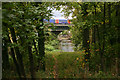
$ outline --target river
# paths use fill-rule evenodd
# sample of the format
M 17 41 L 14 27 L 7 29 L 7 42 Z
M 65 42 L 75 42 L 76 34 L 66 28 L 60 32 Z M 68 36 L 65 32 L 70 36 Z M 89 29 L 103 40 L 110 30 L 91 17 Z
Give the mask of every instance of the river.
M 74 52 L 73 45 L 71 41 L 72 40 L 62 40 L 60 43 L 60 49 L 64 52 Z

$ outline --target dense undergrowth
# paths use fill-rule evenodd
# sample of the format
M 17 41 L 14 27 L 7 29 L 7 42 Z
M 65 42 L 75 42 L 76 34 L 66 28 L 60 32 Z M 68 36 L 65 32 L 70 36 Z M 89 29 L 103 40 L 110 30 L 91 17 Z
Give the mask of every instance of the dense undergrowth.
M 38 70 L 35 72 L 35 76 L 37 76 L 34 78 L 118 78 L 112 73 L 108 72 L 106 73 L 101 71 L 95 72 L 97 71 L 93 72 L 95 71 L 86 71 L 84 63 L 84 52 L 82 51 L 80 52 L 46 52 L 45 59 L 46 65 L 46 69 L 45 67 L 46 71 L 45 72 L 43 71 Z M 11 70 L 6 71 L 3 73 L 3 77 L 6 78 L 12 78 L 16 77 L 14 78 L 18 77 L 18 76 L 14 69 L 16 69 L 13 67 L 15 67 L 13 62 L 9 63 L 14 66 L 11 66 L 10 68 Z M 29 65 L 27 65 L 28 63 L 24 63 L 27 64 L 25 65 L 25 69 L 27 74 L 27 78 L 31 78 L 30 77 L 29 69 L 27 72 L 27 70 L 29 67 Z M 37 64 L 37 62 L 34 62 L 36 66 Z M 35 61 L 37 61 L 36 59 Z M 35 57 L 34 58 L 35 60 Z M 36 71 L 36 68 L 35 69 Z

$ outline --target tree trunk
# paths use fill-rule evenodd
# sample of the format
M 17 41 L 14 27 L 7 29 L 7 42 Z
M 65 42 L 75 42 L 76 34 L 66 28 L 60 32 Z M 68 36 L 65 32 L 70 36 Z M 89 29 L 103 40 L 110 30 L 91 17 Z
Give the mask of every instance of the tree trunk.
M 16 67 L 17 72 L 19 76 L 19 79 L 22 80 L 20 69 L 20 67 L 15 57 L 15 53 L 13 48 L 11 48 L 11 55 L 13 59 L 14 63 Z M 8 37 L 9 41 L 8 39 L 9 43 L 11 43 L 9 35 Z
M 104 3 L 104 13 L 103 22 L 104 20 L 103 29 L 103 40 L 102 47 L 102 51 L 100 55 L 101 61 L 101 71 L 103 71 L 104 67 L 104 57 L 103 57 L 105 46 L 105 30 L 106 32 L 105 27 L 105 18 L 106 20 L 105 15 L 106 3 L 105 1 Z
M 100 40 L 99 28 L 97 25 L 96 29 L 98 41 L 99 53 L 100 55 L 101 51 L 101 47 Z
M 116 61 L 116 70 L 117 76 L 120 76 L 120 49 L 119 51 L 120 47 L 119 49 L 120 41 L 120 10 L 119 12 L 120 8 L 120 4 L 117 4 L 116 7 L 116 11 L 117 23 L 116 27 L 117 29 L 117 33 L 116 46 L 117 44 L 116 52 L 117 56 Z
M 96 24 L 93 26 L 93 30 L 92 41 L 94 48 L 94 52 L 97 56 L 96 51 L 96 29 L 97 25 Z M 94 4 L 95 12 L 94 11 L 95 15 L 94 13 L 95 17 L 95 22 L 96 20 L 96 4 Z
M 111 28 L 111 3 L 109 1 L 108 6 L 108 10 L 109 22 L 109 28 Z M 109 63 L 108 65 L 110 68 L 110 72 L 111 70 L 111 59 L 109 59 Z M 107 61 L 108 63 L 108 60 Z
M 83 37 L 84 35 L 83 40 L 83 44 L 85 51 L 85 62 L 90 62 L 90 52 L 89 48 L 90 50 L 89 43 L 89 29 L 87 27 L 85 30 L 84 28 Z M 87 74 L 88 70 L 90 70 L 90 64 L 86 64 L 86 68 L 87 72 L 86 72 Z
M 85 59 L 90 59 L 90 52 L 89 48 L 90 50 L 89 43 L 89 29 L 87 27 L 85 30 L 84 28 L 83 37 L 83 47 L 84 45 L 86 56 L 85 54 Z
M 34 65 L 33 57 L 31 44 L 32 43 L 28 42 L 28 51 L 29 57 L 30 67 L 31 79 L 33 80 L 35 78 Z M 27 35 L 26 38 L 28 39 Z
M 38 22 L 39 23 L 38 26 L 36 28 L 38 33 L 38 37 L 40 37 L 38 38 L 38 52 L 40 53 L 38 54 L 39 58 L 38 58 L 38 69 L 40 67 L 40 70 L 42 70 L 45 71 L 45 61 L 44 62 L 45 52 L 44 51 L 45 51 L 44 42 L 45 42 L 45 38 L 44 38 L 44 28 L 42 28 L 43 27 L 43 16 L 44 14 L 43 13 L 40 13 L 41 16 L 40 23 L 39 23 L 39 21 Z M 40 6 L 38 4 L 40 4 L 41 7 L 43 7 L 41 6 L 42 2 L 36 3 L 36 5 L 35 6 L 37 7 L 37 6 Z M 40 20 L 37 17 L 36 20 Z M 39 24 L 41 24 L 40 26 Z
M 3 38 L 3 39 L 2 43 L 3 41 L 2 45 L 3 43 L 2 48 L 2 58 L 3 62 L 2 65 L 4 70 L 5 70 L 9 69 L 10 63 L 9 65 L 9 60 L 8 49 L 8 45 L 7 44 L 8 40 L 5 39 L 7 38 Z
M 19 47 L 15 47 L 15 51 L 16 53 L 17 59 L 20 65 L 20 69 L 24 77 L 25 79 L 26 77 L 24 68 L 22 56 L 19 50 Z M 17 44 L 16 36 L 15 33 L 14 28 L 11 27 L 10 29 L 13 42 Z
M 43 27 L 43 17 L 40 21 L 42 24 L 39 28 L 39 25 L 37 29 L 38 31 L 38 37 L 39 37 L 38 41 L 38 45 L 39 55 L 38 64 L 40 68 L 40 70 L 46 71 L 45 70 L 45 61 L 44 60 L 45 54 L 44 50 L 45 52 L 44 44 L 45 40 L 44 35 L 44 28 L 40 28 Z
M 31 76 L 32 80 L 33 80 L 34 77 L 35 79 L 34 74 L 34 64 L 33 60 L 32 49 L 31 51 L 32 47 L 30 46 L 28 46 L 29 58 L 30 64 L 30 68 Z
M 36 44 L 35 39 L 33 39 L 33 42 L 36 54 L 38 57 L 38 52 Z
M 89 62 L 90 60 L 90 53 L 89 40 L 90 42 L 89 37 L 89 28 L 88 27 L 84 29 L 83 32 L 83 47 L 85 51 L 85 62 Z M 82 7 L 84 11 L 83 13 L 84 15 L 83 16 L 83 20 L 85 20 L 88 14 L 87 10 L 88 6 L 88 5 L 84 3 Z M 90 68 L 89 70 L 90 66 L 89 63 L 86 67 L 87 71 L 90 70 Z M 83 26 L 85 26 L 88 24 L 86 23 L 87 24 Z

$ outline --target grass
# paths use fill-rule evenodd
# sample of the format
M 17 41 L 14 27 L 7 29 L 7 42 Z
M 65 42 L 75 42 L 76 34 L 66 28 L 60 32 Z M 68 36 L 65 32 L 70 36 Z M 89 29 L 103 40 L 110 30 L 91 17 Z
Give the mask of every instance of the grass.
M 95 74 L 87 71 L 86 75 L 85 72 L 86 72 L 85 70 L 83 61 L 84 57 L 84 52 L 80 51 L 82 52 L 48 52 L 47 51 L 45 60 L 46 62 L 46 70 L 45 72 L 41 71 L 36 72 L 36 78 L 106 78 L 104 79 L 109 78 L 118 78 L 114 76 L 113 76 L 110 74 L 105 74 L 104 72 L 96 73 Z
M 80 52 L 46 52 L 45 57 L 46 66 L 45 64 L 46 71 L 44 72 L 39 70 L 36 72 L 35 73 L 35 78 L 39 78 L 37 79 L 42 78 L 116 78 L 110 74 L 112 73 L 109 74 L 105 74 L 104 72 L 95 73 L 95 74 L 91 72 L 87 72 L 85 75 L 86 70 L 85 70 L 83 61 L 84 57 L 84 50 L 82 53 L 82 51 Z M 9 69 L 13 71 L 10 71 L 9 70 L 5 72 L 4 70 L 3 74 L 4 72 L 3 76 L 7 78 L 11 78 L 18 77 L 17 73 L 15 71 L 14 73 L 15 69 Z M 25 71 L 27 72 L 27 78 L 30 78 L 30 74 L 29 70 L 27 71 L 29 72 Z M 34 63 L 34 65 L 37 64 L 37 59 Z M 13 63 L 12 67 L 13 65 L 13 68 L 15 68 Z M 25 69 L 26 71 L 27 70 L 26 67 Z M 30 68 L 27 66 L 28 69 Z
M 45 58 L 46 64 L 46 71 L 44 72 L 36 72 L 36 77 L 39 78 L 79 78 L 83 77 L 84 70 L 81 65 L 82 65 L 83 56 L 84 54 L 80 52 L 47 52 L 46 55 L 46 60 Z

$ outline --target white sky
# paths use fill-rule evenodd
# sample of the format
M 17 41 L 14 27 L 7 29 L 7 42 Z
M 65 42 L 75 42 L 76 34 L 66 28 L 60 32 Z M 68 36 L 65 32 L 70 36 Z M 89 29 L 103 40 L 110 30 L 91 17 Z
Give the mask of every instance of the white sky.
M 56 19 L 72 19 L 72 16 L 71 18 L 72 14 L 67 18 L 65 18 L 64 13 L 63 11 L 61 14 L 62 8 L 60 11 L 56 10 L 54 10 L 52 11 L 53 15 L 53 17 L 51 18 Z

